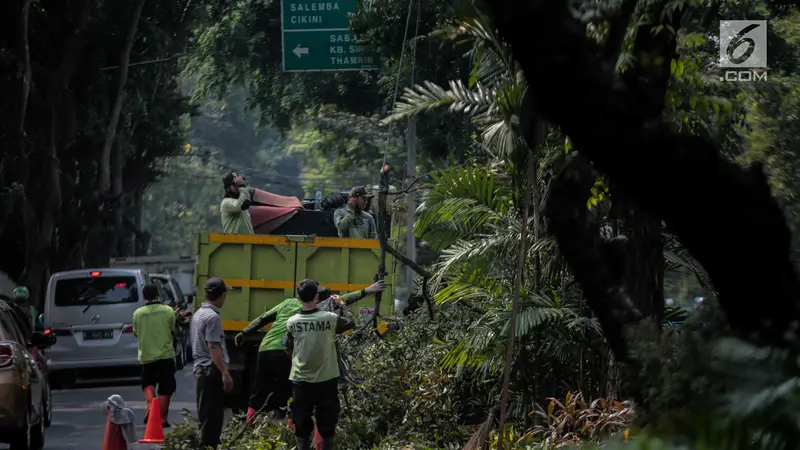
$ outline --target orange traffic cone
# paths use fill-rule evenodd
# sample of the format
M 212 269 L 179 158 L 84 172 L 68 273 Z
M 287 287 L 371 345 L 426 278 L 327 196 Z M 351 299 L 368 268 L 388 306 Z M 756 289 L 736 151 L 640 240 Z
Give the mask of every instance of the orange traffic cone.
M 314 439 L 315 449 L 318 450 L 322 450 L 323 443 L 323 439 L 320 434 L 317 427 L 315 425 L 314 435 Z
M 146 426 L 144 438 L 138 441 L 139 443 L 156 444 L 164 443 L 164 436 L 162 420 L 159 403 L 158 401 L 151 401 L 149 410 L 147 426 Z
M 112 422 L 109 414 L 102 446 L 102 450 L 127 450 L 127 444 L 125 440 L 120 427 Z

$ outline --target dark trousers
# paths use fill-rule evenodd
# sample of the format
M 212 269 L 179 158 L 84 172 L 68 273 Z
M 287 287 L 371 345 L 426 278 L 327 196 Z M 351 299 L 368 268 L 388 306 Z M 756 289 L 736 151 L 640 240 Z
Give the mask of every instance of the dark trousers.
M 159 396 L 172 396 L 176 390 L 176 383 L 175 374 L 176 370 L 175 363 L 173 358 L 169 358 L 147 363 L 142 365 L 141 380 L 141 385 L 144 390 L 150 386 L 157 387 L 157 392 Z
M 198 368 L 195 376 L 196 382 L 197 411 L 200 424 L 200 439 L 202 448 L 209 446 L 215 450 L 220 442 L 220 437 L 223 425 L 224 413 L 224 401 L 225 393 L 223 387 L 222 376 L 218 369 L 213 364 L 208 367 Z
M 292 384 L 289 378 L 291 367 L 291 358 L 282 350 L 260 351 L 257 357 L 255 375 L 248 403 L 248 407 L 259 410 L 267 403 L 264 411 L 274 411 L 279 418 L 285 417 L 285 413 L 280 409 L 286 407 L 289 399 L 292 395 Z
M 316 421 L 316 427 L 322 438 L 332 438 L 335 434 L 340 408 L 338 393 L 338 378 L 318 383 L 309 383 L 299 382 L 293 383 L 293 396 L 292 411 L 296 438 L 310 439 L 315 425 L 312 416 Z

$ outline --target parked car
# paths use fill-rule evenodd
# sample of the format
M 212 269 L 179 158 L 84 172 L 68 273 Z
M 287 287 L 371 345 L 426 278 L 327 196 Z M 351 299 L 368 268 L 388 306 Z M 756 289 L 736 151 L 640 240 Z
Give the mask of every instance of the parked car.
M 152 281 L 159 286 L 161 294 L 161 302 L 175 308 L 176 318 L 176 332 L 174 337 L 174 341 L 176 357 L 175 356 L 176 369 L 181 370 L 191 359 L 191 344 L 189 336 L 189 327 L 192 311 L 192 306 L 185 297 L 176 278 L 168 274 L 151 274 Z
M 10 450 L 38 450 L 44 448 L 45 438 L 45 429 L 50 425 L 52 416 L 51 395 L 47 375 L 47 364 L 41 352 L 56 342 L 56 337 L 48 333 L 32 332 L 17 308 L 0 299 L 0 442 L 10 444 Z
M 64 381 L 70 382 L 81 372 L 101 369 L 107 374 L 111 368 L 118 369 L 139 370 L 137 338 L 133 334 L 132 320 L 134 311 L 144 304 L 141 287 L 150 281 L 150 275 L 142 269 L 130 268 L 100 268 L 60 272 L 51 276 L 46 292 L 44 312 L 44 326 L 58 337 L 57 343 L 48 350 L 51 378 L 57 383 Z

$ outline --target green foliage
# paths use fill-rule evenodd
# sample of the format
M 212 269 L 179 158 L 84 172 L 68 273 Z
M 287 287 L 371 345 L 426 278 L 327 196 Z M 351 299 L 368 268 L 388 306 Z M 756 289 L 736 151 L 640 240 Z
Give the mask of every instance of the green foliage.
M 373 334 L 356 333 L 342 346 L 351 361 L 357 381 L 352 387 L 349 406 L 345 405 L 343 425 L 349 443 L 342 448 L 361 448 L 365 445 L 377 445 L 383 439 L 407 440 L 433 443 L 440 446 L 448 442 L 464 441 L 469 432 L 463 425 L 474 420 L 481 421 L 480 410 L 472 404 L 486 394 L 485 387 L 475 383 L 476 379 L 467 373 L 459 373 L 439 367 L 439 362 L 453 344 L 463 337 L 464 331 L 461 325 L 470 313 L 455 307 L 440 309 L 433 323 L 421 312 L 404 321 L 402 329 L 389 340 L 377 342 Z
M 193 112 L 177 83 L 181 65 L 165 57 L 180 53 L 191 29 L 198 25 L 195 14 L 206 2 L 145 2 L 131 50 L 127 80 L 121 93 L 125 98 L 112 145 L 112 161 L 122 170 L 111 170 L 113 185 L 122 186 L 119 195 L 98 187 L 101 171 L 101 153 L 105 144 L 111 109 L 116 100 L 121 60 L 135 2 L 116 3 L 90 0 L 78 2 L 28 2 L 27 35 L 20 34 L 23 2 L 4 2 L 0 8 L 0 88 L 6 94 L 0 110 L 0 134 L 4 155 L 0 168 L 0 197 L 7 220 L 0 223 L 0 241 L 6 249 L 21 256 L 4 262 L 2 268 L 17 277 L 24 271 L 27 283 L 37 291 L 51 272 L 85 266 L 107 266 L 109 257 L 142 252 L 145 233 L 136 226 L 137 206 L 144 190 L 158 177 L 158 159 L 179 152 L 186 138 L 181 118 Z M 25 88 L 23 73 L 30 68 L 29 89 Z
M 286 426 L 270 419 L 257 421 L 254 425 L 245 425 L 244 417 L 239 416 L 233 418 L 222 431 L 221 438 L 221 448 L 232 448 L 244 450 L 288 450 L 294 447 L 294 435 Z M 184 420 L 176 425 L 171 431 L 165 434 L 164 450 L 195 450 L 200 449 L 199 434 L 199 423 L 184 409 L 182 413 Z
M 480 139 L 483 147 L 492 154 L 506 159 L 520 169 L 520 155 L 527 150 L 521 137 L 519 116 L 523 95 L 527 86 L 521 70 L 515 64 L 509 48 L 495 35 L 493 26 L 487 16 L 464 1 L 461 18 L 452 25 L 447 25 L 434 32 L 433 36 L 448 38 L 472 46 L 468 53 L 472 63 L 472 71 L 468 82 L 452 78 L 448 83 L 449 89 L 429 80 L 405 90 L 401 99 L 395 106 L 393 113 L 383 121 L 388 123 L 447 106 L 449 111 L 469 115 L 481 134 Z
M 147 229 L 159 231 L 152 236 L 151 248 L 152 254 L 175 255 L 192 255 L 196 238 L 201 233 L 206 233 L 220 229 L 219 206 L 221 199 L 221 177 L 213 160 L 189 156 L 176 156 L 160 161 L 163 182 L 153 184 L 147 191 L 144 197 L 144 224 Z

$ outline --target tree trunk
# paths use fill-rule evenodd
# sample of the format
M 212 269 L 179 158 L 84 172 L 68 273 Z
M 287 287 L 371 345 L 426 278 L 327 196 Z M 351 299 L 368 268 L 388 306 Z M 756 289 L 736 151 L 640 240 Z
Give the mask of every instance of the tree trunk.
M 125 86 L 127 79 L 131 53 L 138 25 L 145 0 L 137 0 L 133 12 L 130 25 L 123 50 L 120 59 L 118 81 L 115 98 L 111 111 L 104 139 L 104 143 L 99 164 L 98 183 L 98 195 L 101 197 L 110 190 L 111 178 L 111 153 L 114 147 L 114 143 L 116 132 L 121 114 L 125 96 Z
M 623 259 L 623 279 L 634 305 L 642 315 L 652 323 L 654 330 L 659 331 L 664 313 L 663 294 L 664 265 L 661 221 L 646 213 L 621 190 L 612 187 L 613 211 L 621 233 L 627 237 Z M 663 113 L 668 86 L 671 62 L 676 56 L 676 37 L 680 24 L 682 8 L 675 9 L 670 16 L 662 17 L 661 13 L 666 10 L 666 3 L 662 1 L 651 5 L 644 13 L 653 18 L 659 18 L 638 27 L 633 47 L 636 64 L 622 74 L 622 78 L 640 97 L 637 107 L 646 122 L 659 122 Z M 624 16 L 633 10 L 624 7 L 620 14 Z M 656 34 L 657 27 L 663 27 Z
M 626 198 L 624 193 L 615 189 L 612 195 L 613 207 L 612 211 L 618 225 L 619 233 L 627 237 L 624 254 L 624 273 L 623 278 L 635 307 L 639 310 L 643 318 L 647 319 L 653 326 L 654 330 L 659 331 L 664 316 L 664 296 L 663 292 L 664 264 L 661 221 L 650 216 Z
M 18 38 L 20 58 L 22 65 L 19 69 L 20 87 L 16 135 L 17 147 L 16 164 L 12 163 L 12 168 L 14 175 L 12 179 L 24 186 L 27 182 L 29 175 L 25 127 L 29 96 L 32 84 L 32 73 L 29 40 L 29 17 L 32 0 L 23 0 L 20 9 L 20 22 Z M 12 158 L 0 158 L 0 185 L 5 185 L 3 178 L 6 173 L 5 165 L 8 159 L 13 160 Z M 0 233 L 1 235 L 4 224 L 0 224 Z
M 62 202 L 57 150 L 57 117 L 55 105 L 49 104 L 49 125 L 47 142 L 48 150 L 48 161 L 43 185 L 51 187 L 40 192 L 45 196 L 44 206 L 39 215 L 37 233 L 29 232 L 26 236 L 26 268 L 21 281 L 29 289 L 35 305 L 41 307 L 43 293 L 49 271 L 49 251 L 52 245 L 57 217 L 61 209 Z M 35 215 L 31 212 L 27 215 L 28 220 L 36 220 Z M 34 208 L 29 203 L 25 208 Z
M 25 267 L 19 281 L 28 286 L 35 303 L 40 306 L 41 298 L 49 271 L 48 253 L 51 248 L 57 218 L 62 204 L 60 176 L 58 161 L 58 139 L 57 108 L 64 91 L 68 86 L 75 71 L 83 32 L 87 26 L 92 4 L 91 0 L 86 0 L 82 3 L 75 27 L 67 38 L 61 56 L 59 65 L 52 75 L 48 84 L 45 103 L 49 117 L 48 123 L 46 159 L 42 187 L 38 191 L 38 198 L 26 197 L 34 192 L 27 192 L 22 214 L 26 232 Z M 26 160 L 23 175 L 27 180 L 30 168 Z
M 111 161 L 112 179 L 111 196 L 113 197 L 112 224 L 110 236 L 109 254 L 109 258 L 123 254 L 120 250 L 120 245 L 124 231 L 123 224 L 123 215 L 126 207 L 125 200 L 123 193 L 123 174 L 124 156 L 122 150 L 118 144 L 113 146 L 114 148 Z
M 497 448 L 499 450 L 503 449 L 504 428 L 507 414 L 509 395 L 510 377 L 513 360 L 517 318 L 523 281 L 523 275 L 528 246 L 527 239 L 529 212 L 531 207 L 532 191 L 536 189 L 534 182 L 536 178 L 536 152 L 532 148 L 528 153 L 527 173 L 528 185 L 524 191 L 525 195 L 523 206 L 523 218 L 521 226 L 521 236 L 519 254 L 517 263 L 515 288 L 512 300 L 512 306 L 506 355 L 501 392 Z
M 32 0 L 23 0 L 20 13 L 20 25 L 19 36 L 21 59 L 23 63 L 21 70 L 21 85 L 19 111 L 18 138 L 20 141 L 20 156 L 25 156 L 24 138 L 25 134 L 25 125 L 28 102 L 32 81 L 32 73 L 29 40 L 29 16 Z
M 136 230 L 143 230 L 144 206 L 144 200 L 143 202 L 144 192 L 142 189 L 138 189 L 135 194 L 134 201 L 133 222 Z M 136 256 L 146 255 L 148 250 L 149 242 L 144 236 L 140 236 L 138 233 L 134 232 L 135 236 L 134 241 L 133 255 Z

